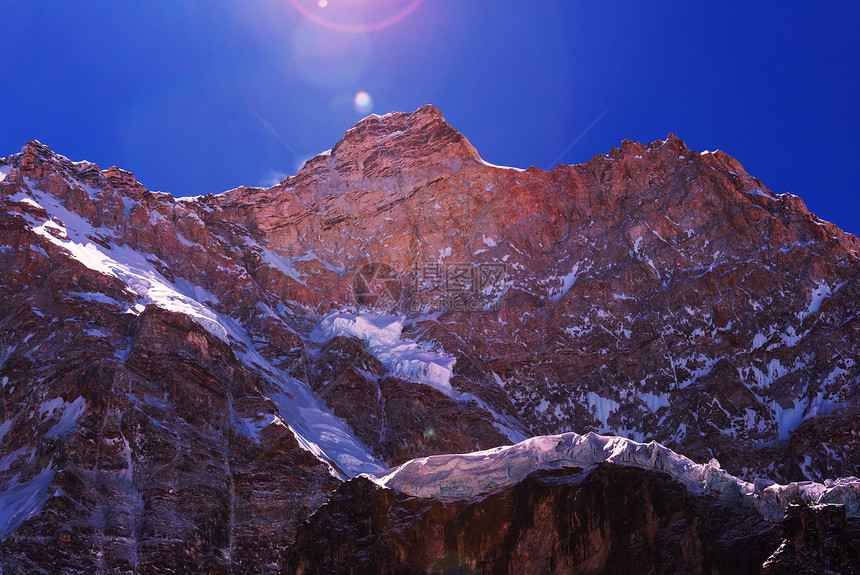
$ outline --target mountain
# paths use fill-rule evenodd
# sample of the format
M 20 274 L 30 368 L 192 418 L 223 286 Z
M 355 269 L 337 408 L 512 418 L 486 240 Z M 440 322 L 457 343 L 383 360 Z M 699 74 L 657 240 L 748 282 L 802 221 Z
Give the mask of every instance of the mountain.
M 857 558 L 856 538 L 821 538 L 822 524 L 845 534 L 860 533 L 860 394 L 858 357 L 859 240 L 811 214 L 797 196 L 773 193 L 724 152 L 692 152 L 675 135 L 646 145 L 627 141 L 582 165 L 526 170 L 489 165 L 433 106 L 363 119 L 335 145 L 278 185 L 183 199 L 145 189 L 130 172 L 68 160 L 35 141 L 0 162 L 0 449 L 0 567 L 3 573 L 264 573 L 587 572 L 626 573 L 620 549 L 630 547 L 642 570 L 736 573 L 814 564 L 823 549 L 836 549 L 848 566 Z M 618 508 L 636 500 L 635 514 Z

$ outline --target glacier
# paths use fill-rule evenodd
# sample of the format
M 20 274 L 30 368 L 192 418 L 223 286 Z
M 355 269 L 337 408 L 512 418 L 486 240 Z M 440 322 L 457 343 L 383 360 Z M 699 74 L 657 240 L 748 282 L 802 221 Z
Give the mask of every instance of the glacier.
M 811 504 L 835 503 L 844 505 L 849 516 L 860 517 L 860 478 L 848 477 L 819 483 L 808 481 L 782 485 L 764 480 L 748 482 L 738 478 L 721 469 L 716 459 L 704 464 L 696 463 L 657 442 L 642 443 L 626 438 L 589 433 L 585 435 L 572 433 L 533 437 L 517 444 L 464 454 L 438 455 L 413 459 L 380 475 L 365 475 L 379 485 L 420 498 L 467 499 L 484 495 L 519 482 L 536 470 L 572 468 L 589 468 L 602 463 L 612 463 L 665 472 L 683 484 L 692 492 L 712 494 L 722 499 L 749 505 L 771 521 L 780 521 L 788 504 L 799 498 Z

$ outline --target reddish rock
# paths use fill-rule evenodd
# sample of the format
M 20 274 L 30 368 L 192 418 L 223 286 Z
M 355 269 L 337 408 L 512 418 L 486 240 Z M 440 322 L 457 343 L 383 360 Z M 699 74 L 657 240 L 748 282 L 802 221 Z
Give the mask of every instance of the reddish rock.
M 648 144 L 628 142 L 581 165 L 526 171 L 489 166 L 434 107 L 366 119 L 292 177 L 268 189 L 244 187 L 191 200 L 148 191 L 127 171 L 67 160 L 36 141 L 0 163 L 0 393 L 0 494 L 25 485 L 35 500 L 0 536 L 0 567 L 32 573 L 58 565 L 66 572 L 228 572 L 277 572 L 299 524 L 320 507 L 355 453 L 327 453 L 284 420 L 290 410 L 333 418 L 312 424 L 321 444 L 331 424 L 350 447 L 387 465 L 430 454 L 494 447 L 528 435 L 588 430 L 658 441 L 701 462 L 716 457 L 729 472 L 747 479 L 816 480 L 859 474 L 858 435 L 858 239 L 813 216 L 797 196 L 774 194 L 727 154 L 692 152 L 675 136 Z M 408 319 L 402 337 L 455 359 L 449 393 L 393 374 L 358 340 L 319 341 L 314 334 L 324 314 L 346 310 L 402 313 Z M 357 278 L 366 269 L 387 271 L 364 285 Z
M 849 520 L 846 516 L 844 506 L 831 504 L 810 506 L 804 503 L 789 505 L 782 523 L 783 542 L 766 561 L 761 571 L 762 575 L 791 575 L 799 573 L 811 575 L 827 575 L 833 573 L 844 575 L 855 575 L 860 572 L 860 523 L 856 520 Z

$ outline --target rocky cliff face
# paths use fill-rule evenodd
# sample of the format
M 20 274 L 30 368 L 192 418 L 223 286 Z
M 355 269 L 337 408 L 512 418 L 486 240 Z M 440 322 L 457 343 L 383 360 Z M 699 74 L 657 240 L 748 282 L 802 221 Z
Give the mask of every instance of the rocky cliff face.
M 142 572 L 272 572 L 308 564 L 289 548 L 299 527 L 344 480 L 429 455 L 486 449 L 545 434 L 588 431 L 659 442 L 701 463 L 716 457 L 727 471 L 746 480 L 823 480 L 860 474 L 857 311 L 858 239 L 813 216 L 797 196 L 774 194 L 725 153 L 694 152 L 674 136 L 647 145 L 628 142 L 583 164 L 546 171 L 492 166 L 430 105 L 413 112 L 368 117 L 332 149 L 310 160 L 298 174 L 269 189 L 246 188 L 185 200 L 146 190 L 129 172 L 66 159 L 35 141 L 0 162 L 0 400 L 0 567 L 11 572 Z M 733 553 L 732 547 L 691 531 L 685 553 Z M 465 551 L 489 565 L 515 565 L 470 542 Z M 515 488 L 497 496 L 530 514 L 537 502 L 521 503 Z M 498 545 L 516 522 L 506 518 L 484 544 Z M 596 537 L 589 522 L 579 525 L 576 537 Z M 595 572 L 624 572 L 607 558 Z M 418 532 L 427 526 L 421 511 L 411 523 Z M 586 553 L 574 545 L 564 561 Z M 437 569 L 429 558 L 415 569 Z
M 515 486 L 479 500 L 448 503 L 407 497 L 359 478 L 344 484 L 298 533 L 284 572 L 304 575 L 376 573 L 380 574 L 481 573 L 524 575 L 552 573 L 580 574 L 603 573 L 707 573 L 758 574 L 769 553 L 779 542 L 779 528 L 753 513 L 725 505 L 706 497 L 697 497 L 662 474 L 626 467 L 606 465 L 589 472 L 578 469 L 537 472 Z

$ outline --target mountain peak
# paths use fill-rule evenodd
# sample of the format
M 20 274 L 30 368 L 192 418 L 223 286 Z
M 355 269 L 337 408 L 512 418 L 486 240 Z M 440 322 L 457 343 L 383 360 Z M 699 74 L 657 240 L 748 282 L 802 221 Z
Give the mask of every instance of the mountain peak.
M 45 162 L 53 163 L 58 160 L 58 156 L 47 146 L 36 140 L 31 140 L 23 147 L 18 160 L 18 168 L 23 171 L 29 171 L 37 169 Z
M 43 144 L 37 140 L 30 140 L 22 149 L 22 153 L 36 153 L 40 155 L 47 156 L 53 156 L 54 152 L 47 146 Z
M 411 112 L 400 112 L 394 111 L 381 115 L 375 114 L 371 114 L 360 120 L 353 129 L 358 126 L 366 123 L 395 124 L 406 123 L 413 127 L 423 125 L 434 121 L 447 122 L 439 109 L 435 106 L 431 104 L 426 104 Z
M 14 154 L 4 159 L 13 164 L 21 171 L 37 177 L 41 177 L 52 170 L 65 170 L 77 173 L 81 171 L 90 172 L 94 169 L 98 171 L 98 165 L 87 161 L 73 161 L 66 157 L 55 152 L 48 146 L 37 140 L 31 140 L 24 146 L 19 154 Z
M 309 176 L 317 172 L 323 162 L 326 167 L 333 167 L 343 178 L 356 179 L 402 177 L 404 173 L 422 173 L 430 169 L 456 171 L 464 161 L 481 159 L 478 152 L 464 136 L 446 122 L 444 117 L 435 106 L 425 105 L 412 112 L 392 112 L 382 116 L 371 115 L 363 119 L 345 133 L 344 138 L 335 145 L 330 154 L 323 154 L 307 163 L 297 177 Z

